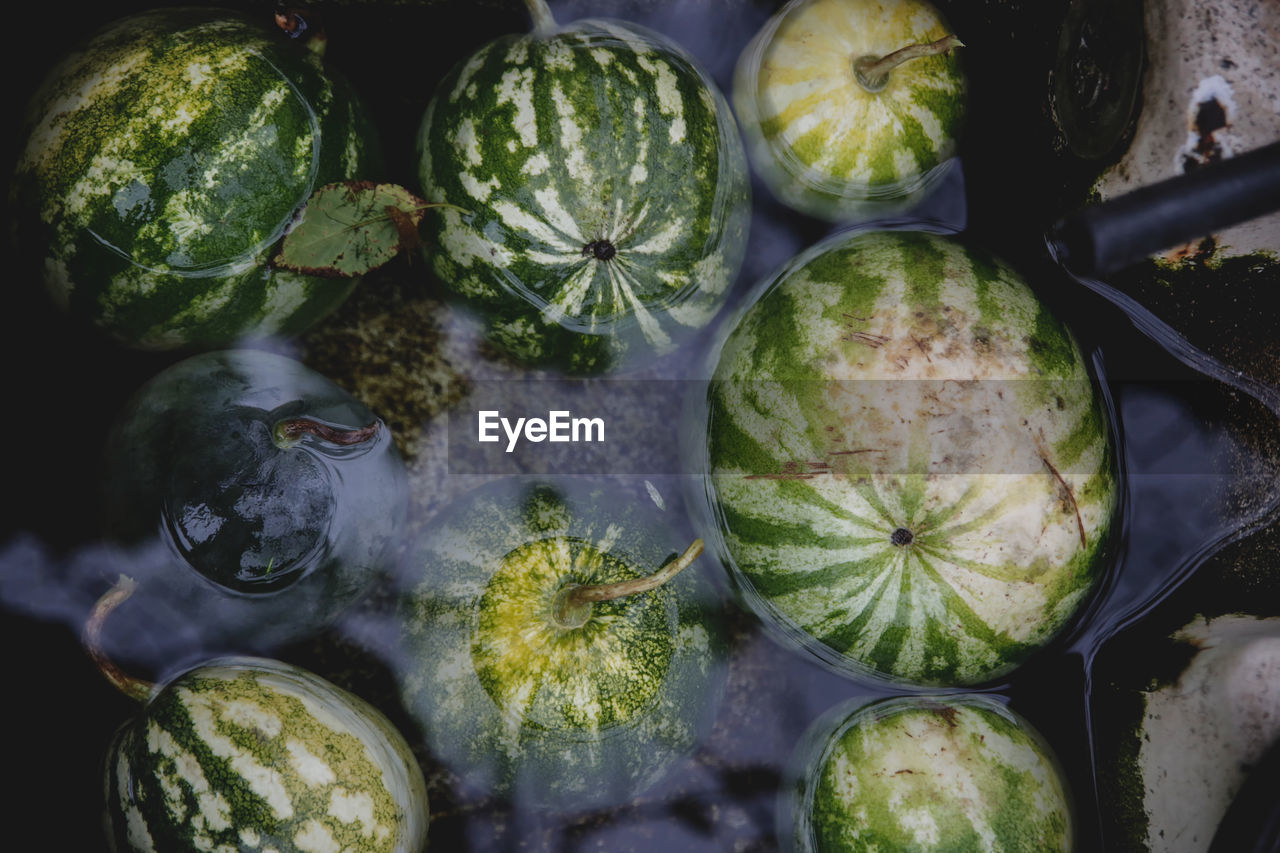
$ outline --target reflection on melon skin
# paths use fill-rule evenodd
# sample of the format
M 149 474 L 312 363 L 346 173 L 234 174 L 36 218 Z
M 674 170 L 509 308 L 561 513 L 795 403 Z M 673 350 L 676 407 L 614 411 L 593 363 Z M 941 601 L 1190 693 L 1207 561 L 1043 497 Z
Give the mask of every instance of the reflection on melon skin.
M 366 592 L 400 532 L 406 509 L 407 489 L 404 469 L 387 428 L 367 408 L 325 378 L 289 358 L 258 350 L 227 350 L 192 356 L 164 370 L 136 392 L 113 428 L 106 447 L 104 489 L 105 528 L 112 540 L 141 561 L 129 571 L 140 583 L 137 607 L 147 600 L 155 613 L 182 612 L 192 634 L 233 648 L 261 650 L 317 630 Z
M 243 337 L 293 336 L 317 322 L 345 299 L 354 285 L 276 269 L 269 264 L 274 248 L 315 188 L 337 180 L 374 178 L 381 167 L 376 136 L 353 89 L 321 64 L 318 54 L 284 40 L 263 21 L 224 10 L 189 8 L 150 11 L 113 21 L 54 69 L 32 101 L 24 150 L 17 167 L 13 189 L 21 211 L 21 251 L 32 254 L 55 302 L 121 345 L 146 350 L 191 350 L 231 345 Z

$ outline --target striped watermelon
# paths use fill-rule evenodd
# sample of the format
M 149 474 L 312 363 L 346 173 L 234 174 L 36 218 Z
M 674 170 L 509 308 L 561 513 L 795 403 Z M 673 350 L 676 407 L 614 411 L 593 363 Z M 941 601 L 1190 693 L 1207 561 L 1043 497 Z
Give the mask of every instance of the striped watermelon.
M 1099 578 L 1117 499 L 1117 474 L 1108 417 L 1075 341 L 1015 273 L 985 253 L 946 237 L 919 232 L 889 231 L 838 235 L 791 262 L 743 314 L 721 347 L 701 421 L 698 471 L 703 469 L 711 529 L 747 605 L 786 636 L 841 672 L 932 685 L 972 684 L 1004 676 L 1066 625 Z
M 567 811 L 627 800 L 666 774 L 694 746 L 709 724 L 722 688 L 724 641 L 716 599 L 695 564 L 655 590 L 595 604 L 574 619 L 557 616 L 557 595 L 568 586 L 612 583 L 649 575 L 688 543 L 677 543 L 672 524 L 642 495 L 618 484 L 573 480 L 545 483 L 517 479 L 484 485 L 447 509 L 412 550 L 407 575 L 412 586 L 401 602 L 402 646 L 397 655 L 403 703 L 420 723 L 431 751 L 475 790 L 508 796 L 520 804 Z
M 746 160 L 726 101 L 692 58 L 666 38 L 630 22 L 591 19 L 556 28 L 547 17 L 532 34 L 496 39 L 454 68 L 439 86 L 423 118 L 418 139 L 420 184 L 427 200 L 458 205 L 470 213 L 446 210 L 425 219 L 426 258 L 446 288 L 485 315 L 489 340 L 521 363 L 557 365 L 579 373 L 600 372 L 669 352 L 711 320 L 733 282 L 743 257 L 750 212 Z
M 403 737 L 382 714 L 362 700 L 303 669 L 265 658 L 227 658 L 208 662 L 177 677 L 153 694 L 144 712 L 119 730 L 109 751 L 104 772 L 108 838 L 115 852 L 273 850 L 282 853 L 329 851 L 356 853 L 419 853 L 425 847 L 428 817 L 423 774 Z
M 938 11 L 925 0 L 793 0 L 771 18 L 741 54 L 734 77 L 733 103 L 745 134 L 752 163 L 778 199 L 804 213 L 832 220 L 848 219 L 891 204 L 911 204 L 940 179 L 954 154 L 964 118 L 966 81 L 954 51 L 911 59 L 893 69 L 881 89 L 861 83 L 855 64 L 862 57 L 883 57 L 907 46 L 936 42 L 952 33 Z
M 798 851 L 975 851 L 1072 851 L 1074 842 L 1074 811 L 1070 789 L 1050 748 L 1027 721 L 989 696 L 957 695 L 945 697 L 900 697 L 864 705 L 856 699 L 836 707 L 810 726 L 793 756 L 788 782 L 779 801 L 782 849 Z
M 111 24 L 54 69 L 29 106 L 27 143 L 13 185 L 24 216 L 23 239 L 42 255 L 44 279 L 56 302 L 87 318 L 122 344 L 149 350 L 225 345 L 243 336 L 290 335 L 306 328 L 347 298 L 352 282 L 321 279 L 269 268 L 270 253 L 314 188 L 332 181 L 367 176 L 378 160 L 371 148 L 372 131 L 352 90 L 325 70 L 318 56 L 243 17 L 218 9 L 187 8 L 150 11 Z

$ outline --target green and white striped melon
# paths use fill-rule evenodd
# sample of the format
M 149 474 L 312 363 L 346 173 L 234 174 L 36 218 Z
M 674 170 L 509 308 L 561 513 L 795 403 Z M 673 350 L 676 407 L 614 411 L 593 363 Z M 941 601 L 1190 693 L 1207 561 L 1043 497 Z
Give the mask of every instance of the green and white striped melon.
M 792 758 L 788 782 L 778 801 L 781 848 L 792 851 L 947 851 L 951 853 L 1013 853 L 1017 851 L 1073 851 L 1075 831 L 1073 802 L 1068 784 L 1050 747 L 1027 721 L 994 699 L 980 694 L 941 697 L 902 697 L 865 704 L 856 699 L 833 708 L 809 728 Z
M 356 853 L 418 853 L 426 847 L 428 809 L 423 774 L 403 737 L 381 713 L 364 701 L 306 670 L 266 658 L 229 658 L 210 661 L 175 678 L 153 694 L 144 711 L 117 733 L 106 760 L 105 779 L 108 837 L 114 852 L 263 850 L 281 853 L 332 851 Z
M 784 636 L 841 672 L 928 685 L 969 685 L 1004 676 L 1065 627 L 1100 577 L 1117 499 L 1116 461 L 1103 400 L 1072 336 L 1014 272 L 984 252 L 946 237 L 921 232 L 885 231 L 835 236 L 792 261 L 742 315 L 721 346 L 703 411 L 691 415 L 696 469 L 704 472 L 708 524 L 747 606 Z
M 855 66 L 860 59 L 879 59 L 909 46 L 935 43 L 952 34 L 938 10 L 925 0 L 792 0 L 769 20 L 740 56 L 734 78 L 733 103 L 744 132 L 751 161 L 773 193 L 784 203 L 804 213 L 831 220 L 844 220 L 915 202 L 943 176 L 953 157 L 964 120 L 966 81 L 954 50 L 912 58 L 871 80 Z
M 489 341 L 518 361 L 533 365 L 553 365 L 581 373 L 615 370 L 670 352 L 708 323 L 722 304 L 742 262 L 750 213 L 748 173 L 740 138 L 725 99 L 691 57 L 664 36 L 620 20 L 586 19 L 558 28 L 546 14 L 532 34 L 496 39 L 456 66 L 441 83 L 425 113 L 418 138 L 420 184 L 425 198 L 466 208 L 435 212 L 426 218 L 424 255 L 446 288 L 485 316 Z
M 29 106 L 27 139 L 13 186 L 23 218 L 21 241 L 43 259 L 43 278 L 57 303 L 84 317 L 123 344 L 149 350 L 226 345 L 246 336 L 290 335 L 302 331 L 341 303 L 351 291 L 351 280 L 323 279 L 269 267 L 272 250 L 314 189 L 329 182 L 367 176 L 377 163 L 373 132 L 350 86 L 324 69 L 318 55 L 247 18 L 219 9 L 185 8 L 152 11 L 115 21 L 66 59 L 46 79 Z
M 677 556 L 676 520 L 663 517 L 647 495 L 622 484 L 567 479 L 551 483 L 518 479 L 494 481 L 468 494 L 437 517 L 411 553 L 406 578 L 411 587 L 401 602 L 402 639 L 396 659 L 403 703 L 420 724 L 430 750 L 473 790 L 509 797 L 516 805 L 568 811 L 626 801 L 665 776 L 707 731 L 723 688 L 724 638 L 717 598 L 695 564 L 655 589 L 587 605 L 583 610 L 563 609 L 564 595 L 572 588 L 629 581 L 648 576 Z

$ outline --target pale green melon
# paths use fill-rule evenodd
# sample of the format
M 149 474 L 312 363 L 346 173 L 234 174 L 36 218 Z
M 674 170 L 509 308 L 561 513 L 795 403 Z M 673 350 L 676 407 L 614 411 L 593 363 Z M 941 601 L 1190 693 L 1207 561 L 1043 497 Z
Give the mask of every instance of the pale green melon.
M 919 232 L 889 231 L 836 236 L 793 261 L 741 315 L 720 348 L 703 411 L 692 409 L 693 470 L 703 472 L 707 526 L 745 603 L 781 637 L 843 673 L 935 685 L 976 684 L 1006 675 L 1068 626 L 1102 574 L 1117 500 L 1116 460 L 1104 400 L 1072 335 L 1012 270 L 986 253 L 950 238 Z
M 717 599 L 697 561 L 656 590 L 593 604 L 577 618 L 564 618 L 556 609 L 557 595 L 569 586 L 614 583 L 651 575 L 690 543 L 677 540 L 678 519 L 669 518 L 643 493 L 622 484 L 567 478 L 550 481 L 498 480 L 470 492 L 443 512 L 409 551 L 406 578 L 409 589 L 400 602 L 401 638 L 395 660 L 404 705 L 419 722 L 431 752 L 462 779 L 469 790 L 511 798 L 518 806 L 568 811 L 622 803 L 666 776 L 706 733 L 723 689 L 725 639 Z
M 750 161 L 779 200 L 807 214 L 833 220 L 842 220 L 915 202 L 942 177 L 953 159 L 965 116 L 966 82 L 955 51 L 913 59 L 892 70 L 882 88 L 874 91 L 861 81 L 854 63 L 862 57 L 882 57 L 910 45 L 934 42 L 952 33 L 939 11 L 925 0 L 793 0 L 773 15 L 740 56 L 734 78 L 733 104 L 746 138 Z
M 1071 790 L 1050 747 L 1027 721 L 991 697 L 976 694 L 932 697 L 902 697 L 865 704 L 855 699 L 833 708 L 810 727 L 796 749 L 779 802 L 782 849 L 798 851 L 846 851 L 850 853 L 901 851 L 964 853 L 1068 853 L 1074 849 L 1074 811 Z

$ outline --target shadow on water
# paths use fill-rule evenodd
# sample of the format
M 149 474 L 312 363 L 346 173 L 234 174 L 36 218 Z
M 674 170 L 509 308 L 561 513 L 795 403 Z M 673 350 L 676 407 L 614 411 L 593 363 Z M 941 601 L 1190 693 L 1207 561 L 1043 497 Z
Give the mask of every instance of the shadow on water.
M 1069 631 L 1004 682 L 980 688 L 1013 706 L 1037 727 L 1058 753 L 1076 794 L 1082 839 L 1102 838 L 1094 789 L 1093 732 L 1111 722 L 1090 715 L 1092 664 L 1100 649 L 1181 588 L 1209 558 L 1274 523 L 1280 503 L 1280 396 L 1275 387 L 1207 355 L 1130 297 L 1105 283 L 1070 279 L 1039 246 L 1025 246 L 1008 259 L 1062 316 L 1105 377 L 1122 445 L 1125 514 L 1111 572 Z M 109 733 L 131 713 L 131 705 L 101 681 L 77 646 L 78 631 L 95 599 L 128 561 L 95 542 L 93 501 L 99 441 L 124 396 L 172 358 L 123 353 L 85 339 L 69 346 L 61 318 L 26 290 L 4 318 L 7 363 L 20 365 L 18 419 L 47 413 L 45 440 L 63 448 L 48 458 L 15 458 L 11 489 L 26 501 L 9 515 L 0 538 L 0 604 L 4 609 L 2 636 L 15 661 L 9 679 L 31 697 L 5 717 L 30 735 L 19 759 L 34 790 L 59 790 L 57 813 L 82 828 L 67 849 L 98 850 L 98 763 Z M 725 694 L 711 732 L 686 761 L 641 797 L 614 808 L 548 816 L 470 794 L 417 743 L 432 797 L 431 844 L 441 850 L 774 850 L 775 800 L 790 751 L 810 723 L 837 702 L 894 695 L 894 689 L 837 675 L 773 642 L 752 619 L 729 604 L 730 651 Z M 432 9 L 334 3 L 330 21 L 350 21 L 351 43 L 331 33 L 333 61 L 346 64 L 384 127 L 390 173 L 407 184 L 410 136 L 435 77 L 489 36 L 521 29 L 524 16 L 513 5 L 449 3 L 451 26 L 430 28 Z M 738 53 L 777 4 L 758 2 L 566 2 L 551 4 L 561 21 L 604 12 L 637 20 L 683 43 L 727 92 Z M 376 703 L 406 732 L 415 725 L 397 697 L 388 663 L 372 653 L 391 610 L 392 588 L 380 588 L 320 637 L 278 649 L 279 656 L 307 666 Z M 837 229 L 785 210 L 755 178 L 749 254 L 730 300 L 716 322 L 726 323 L 752 289 L 789 259 Z M 989 195 L 1006 177 L 986 174 L 966 160 L 910 218 L 964 233 L 974 191 Z M 175 634 L 148 636 L 145 619 L 137 617 L 139 662 L 163 670 L 203 655 Z M 474 486 L 473 478 L 448 479 L 447 458 L 423 451 L 410 467 L 436 501 Z M 441 307 L 432 318 L 456 369 L 478 355 L 463 318 Z M 696 378 L 708 351 L 706 339 L 639 375 L 654 380 Z M 383 35 L 394 50 L 379 72 L 355 39 L 385 31 L 375 13 L 399 23 Z M 430 413 L 468 412 L 474 401 L 462 382 L 453 400 Z M 666 472 L 651 478 L 665 496 L 682 493 L 682 475 Z M 524 375 L 488 361 L 476 373 L 517 381 Z M 431 50 L 414 56 L 412 26 L 419 26 Z M 721 569 L 708 555 L 697 569 L 715 577 Z M 425 502 L 418 521 L 425 524 L 438 504 Z M 670 497 L 669 515 L 685 513 L 679 498 Z M 435 311 L 437 294 L 427 289 L 424 304 Z M 431 427 L 429 442 L 441 437 L 440 420 Z M 67 25 L 67 32 L 89 29 L 83 21 Z M 34 343 L 17 344 L 23 326 Z M 179 620 L 160 620 L 169 633 Z

